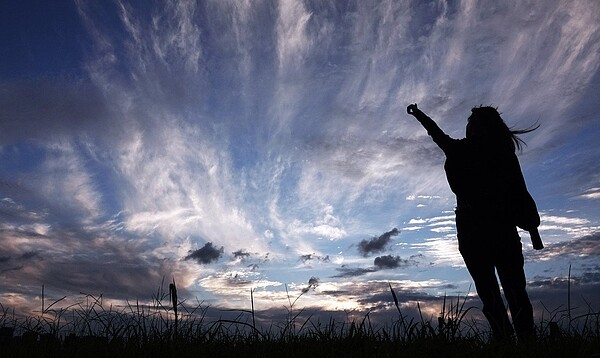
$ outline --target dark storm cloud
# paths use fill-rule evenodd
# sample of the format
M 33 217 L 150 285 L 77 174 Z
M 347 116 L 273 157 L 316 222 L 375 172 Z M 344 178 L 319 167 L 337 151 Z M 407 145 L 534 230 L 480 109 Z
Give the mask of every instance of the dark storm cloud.
M 246 250 L 241 249 L 232 253 L 234 259 L 244 259 L 250 256 L 251 254 L 247 252 L 246 251 Z
M 385 255 L 374 258 L 374 267 L 359 267 L 351 268 L 344 265 L 336 269 L 339 273 L 336 275 L 330 277 L 335 278 L 347 278 L 356 277 L 382 270 L 399 268 L 402 267 L 416 266 L 420 263 L 414 259 L 424 257 L 421 255 L 413 255 L 408 259 L 403 259 L 399 256 Z
M 375 272 L 378 270 L 375 268 L 350 268 L 343 266 L 342 267 L 335 269 L 340 273 L 336 275 L 330 276 L 333 278 L 348 278 L 361 276 L 370 273 Z
M 385 233 L 378 237 L 374 237 L 370 239 L 365 239 L 361 241 L 358 245 L 358 251 L 365 257 L 369 256 L 369 254 L 384 251 L 387 247 L 391 240 L 391 237 L 399 234 L 399 229 L 395 228 L 390 231 Z
M 26 251 L 28 252 L 20 253 L 13 257 L 7 256 L 0 256 L 0 275 L 10 271 L 18 271 L 22 269 L 26 266 L 28 261 L 33 260 L 38 261 L 42 261 L 43 257 L 38 254 L 40 253 L 33 251 Z M 4 254 L 11 253 L 4 249 L 0 250 Z
M 322 256 L 314 254 L 308 254 L 304 255 L 300 255 L 299 260 L 305 263 L 312 261 L 323 262 L 327 262 L 331 261 L 329 255 L 325 256 Z
M 313 276 L 313 277 L 310 278 L 308 282 L 308 286 L 304 288 L 301 291 L 303 295 L 312 289 L 314 289 L 319 285 L 320 281 L 319 278 Z
M 103 294 L 115 298 L 148 297 L 160 284 L 163 276 L 173 271 L 168 262 L 153 255 L 149 246 L 141 240 L 129 240 L 127 236 L 119 238 L 113 237 L 114 229 L 111 225 L 85 228 L 62 227 L 58 224 L 50 229 L 43 235 L 29 235 L 18 228 L 12 229 L 4 228 L 0 234 L 0 257 L 4 258 L 0 264 L 0 279 L 3 283 L 0 293 L 5 293 L 7 288 L 11 288 L 9 292 L 17 292 L 14 287 L 22 287 L 23 293 L 35 294 L 40 282 L 57 295 L 70 295 L 74 292 L 85 292 L 95 294 Z M 32 282 L 36 284 L 23 285 Z
M 402 263 L 402 259 L 398 256 L 386 255 L 387 256 L 382 256 L 374 258 L 374 263 L 375 267 L 382 269 L 391 269 L 399 267 Z
M 250 271 L 255 271 L 259 269 L 261 265 L 269 261 L 268 257 L 268 253 L 261 257 L 260 254 L 255 252 L 252 253 L 245 250 L 246 249 L 241 249 L 236 251 L 232 252 L 232 256 L 231 261 L 241 265 L 245 265 L 245 267 L 250 269 Z
M 398 256 L 386 255 L 384 256 L 376 257 L 374 260 L 374 264 L 376 268 L 381 269 L 392 269 L 402 267 L 406 267 L 418 264 L 415 260 L 403 259 Z
M 213 246 L 212 242 L 207 242 L 203 247 L 197 250 L 190 252 L 190 254 L 184 258 L 185 260 L 194 259 L 200 264 L 208 264 L 219 259 L 222 255 L 225 249 L 222 247 L 218 249 L 214 246 Z

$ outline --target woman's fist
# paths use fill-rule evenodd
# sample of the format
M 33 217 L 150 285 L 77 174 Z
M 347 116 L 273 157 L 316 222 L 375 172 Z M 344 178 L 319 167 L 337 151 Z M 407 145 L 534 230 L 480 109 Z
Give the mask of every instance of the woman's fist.
M 419 110 L 416 103 L 412 104 L 410 104 L 407 108 L 407 113 L 412 115 L 416 115 L 416 114 Z

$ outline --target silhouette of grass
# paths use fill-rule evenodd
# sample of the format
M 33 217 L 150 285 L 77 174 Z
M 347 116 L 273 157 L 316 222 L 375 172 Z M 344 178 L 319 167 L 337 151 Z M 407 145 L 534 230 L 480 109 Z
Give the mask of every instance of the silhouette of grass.
M 490 332 L 482 325 L 467 319 L 467 313 L 473 308 L 466 306 L 467 298 L 444 298 L 437 321 L 424 319 L 418 302 L 419 318 L 408 318 L 402 311 L 393 287 L 389 283 L 390 297 L 398 313 L 398 318 L 388 325 L 380 326 L 372 323 L 369 310 L 360 320 L 337 321 L 332 318 L 324 324 L 312 316 L 301 318 L 302 310 L 295 309 L 299 296 L 293 301 L 290 297 L 287 317 L 281 325 L 274 324 L 265 329 L 257 328 L 256 321 L 260 312 L 254 311 L 253 292 L 251 291 L 251 310 L 230 310 L 238 313 L 235 318 L 208 320 L 207 315 L 208 306 L 197 300 L 193 305 L 177 299 L 174 279 L 169 291 L 164 293 L 161 286 L 153 296 L 150 304 L 128 301 L 126 306 L 117 308 L 104 304 L 102 296 L 85 295 L 82 302 L 57 309 L 64 297 L 45 307 L 39 316 L 18 317 L 0 303 L 0 355 L 4 357 L 66 357 L 162 356 L 275 357 L 390 357 L 394 356 L 497 357 L 560 357 L 564 356 L 583 357 L 600 356 L 600 313 L 590 310 L 588 314 L 572 317 L 570 305 L 566 309 L 546 310 L 549 316 L 540 318 L 537 338 L 526 342 L 503 341 L 499 342 L 490 340 Z

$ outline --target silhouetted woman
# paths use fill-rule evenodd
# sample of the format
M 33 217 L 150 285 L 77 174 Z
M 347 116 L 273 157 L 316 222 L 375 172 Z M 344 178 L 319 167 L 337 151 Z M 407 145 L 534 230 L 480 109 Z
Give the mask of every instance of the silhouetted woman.
M 494 107 L 474 107 L 466 125 L 466 138 L 454 139 L 443 132 L 433 120 L 417 108 L 416 103 L 407 106 L 407 112 L 416 118 L 446 155 L 446 161 L 444 167 L 449 184 L 457 199 L 456 222 L 459 250 L 475 283 L 477 292 L 483 304 L 483 312 L 490 324 L 495 338 L 506 338 L 512 336 L 513 332 L 500 292 L 496 271 L 508 302 L 516 333 L 519 339 L 525 339 L 532 336 L 534 327 L 532 306 L 527 293 L 521 242 L 516 226 L 532 232 L 532 238 L 536 235 L 539 224 L 537 209 L 527 190 L 515 151 L 524 142 L 516 136 L 534 130 L 511 131 Z

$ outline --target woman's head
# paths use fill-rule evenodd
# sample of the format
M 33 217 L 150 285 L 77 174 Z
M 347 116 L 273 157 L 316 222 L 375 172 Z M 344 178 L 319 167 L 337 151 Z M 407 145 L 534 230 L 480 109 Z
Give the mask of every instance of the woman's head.
M 524 130 L 511 130 L 506 124 L 502 118 L 496 108 L 488 106 L 473 107 L 472 112 L 468 119 L 466 130 L 466 137 L 482 141 L 495 146 L 499 149 L 503 147 L 511 150 L 520 149 L 526 143 L 516 135 L 526 133 L 536 130 L 539 126 Z

